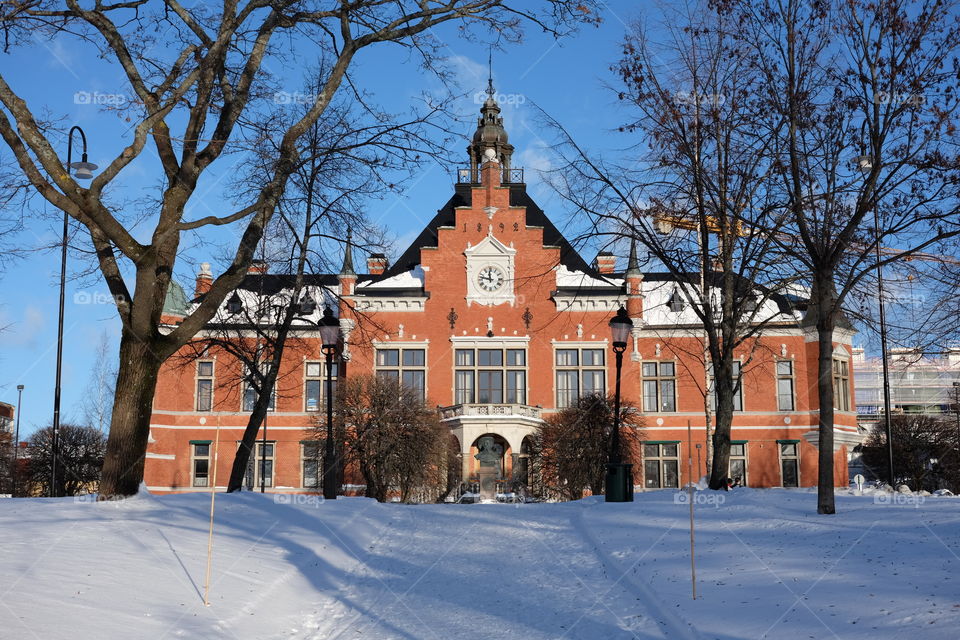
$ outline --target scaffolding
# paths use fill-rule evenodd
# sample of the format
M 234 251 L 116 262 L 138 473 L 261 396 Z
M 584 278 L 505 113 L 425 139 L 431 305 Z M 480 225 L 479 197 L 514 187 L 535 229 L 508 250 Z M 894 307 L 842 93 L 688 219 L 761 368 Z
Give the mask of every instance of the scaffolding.
M 913 349 L 890 349 L 889 360 L 889 382 L 891 397 L 891 415 L 911 413 L 934 414 L 947 414 L 956 412 L 960 406 L 960 348 L 952 349 L 944 353 L 926 354 Z M 855 392 L 858 420 L 863 427 L 876 422 L 881 418 L 883 408 L 883 394 L 882 363 L 879 357 L 866 357 L 863 348 L 855 348 L 853 352 Z

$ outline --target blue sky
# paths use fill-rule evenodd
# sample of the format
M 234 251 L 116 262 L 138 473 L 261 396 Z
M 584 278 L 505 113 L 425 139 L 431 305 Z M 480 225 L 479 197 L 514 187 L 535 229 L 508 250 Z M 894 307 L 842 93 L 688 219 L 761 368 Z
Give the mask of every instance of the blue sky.
M 504 94 L 503 117 L 515 149 L 514 166 L 526 167 L 531 192 L 561 229 L 571 212 L 555 199 L 530 170 L 549 168 L 549 143 L 541 137 L 534 103 L 562 123 L 585 147 L 608 149 L 627 144 L 613 133 L 625 115 L 617 107 L 616 95 L 606 87 L 617 80 L 608 68 L 616 61 L 624 32 L 642 5 L 626 0 L 610 0 L 601 28 L 587 28 L 571 39 L 561 41 L 532 32 L 524 43 L 494 54 L 494 78 L 497 91 Z M 59 251 L 34 251 L 0 275 L 0 357 L 0 400 L 17 404 L 16 384 L 25 384 L 21 418 L 21 438 L 51 421 L 56 347 Z M 93 57 L 89 50 L 68 42 L 38 41 L 31 46 L 4 56 L 4 76 L 37 112 L 47 110 L 65 126 L 80 124 L 88 134 L 90 161 L 103 165 L 129 140 L 129 125 L 117 113 L 83 102 L 85 98 L 129 93 L 117 71 Z M 62 420 L 80 416 L 80 402 L 89 382 L 99 337 L 106 332 L 116 348 L 120 325 L 99 274 L 71 278 L 66 292 Z M 392 255 L 397 255 L 448 198 L 452 190 L 451 176 L 439 165 L 427 164 L 407 185 L 401 198 L 391 197 L 371 207 L 371 217 L 387 227 L 397 239 Z M 388 108 L 400 110 L 416 93 L 437 90 L 437 80 L 424 75 L 404 50 L 388 44 L 361 54 L 352 72 Z M 464 149 L 479 107 L 471 98 L 486 87 L 487 46 L 457 39 L 453 28 L 437 32 L 468 96 L 462 103 Z M 48 246 L 58 241 L 60 230 L 59 213 L 37 201 L 44 215 L 33 215 L 28 227 L 14 242 L 25 248 Z M 129 173 L 118 196 L 133 196 L 156 181 L 148 159 Z M 228 163 L 211 177 L 209 194 L 195 203 L 198 213 L 217 209 L 216 183 L 229 175 Z M 175 275 L 188 291 L 192 290 L 194 266 L 183 262 Z M 189 256 L 195 261 L 215 259 L 195 246 Z M 298 90 L 297 74 L 290 76 L 291 92 Z

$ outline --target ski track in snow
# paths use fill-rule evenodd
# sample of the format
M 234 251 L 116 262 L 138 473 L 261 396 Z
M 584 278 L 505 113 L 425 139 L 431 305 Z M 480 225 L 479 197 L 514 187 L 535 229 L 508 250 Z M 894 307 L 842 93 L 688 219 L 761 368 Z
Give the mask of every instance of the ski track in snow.
M 728 494 L 703 493 L 723 501 L 696 507 L 698 600 L 691 600 L 688 510 L 670 491 L 640 493 L 633 504 L 606 504 L 600 496 L 566 504 L 383 505 L 367 499 L 285 502 L 253 493 L 217 497 L 210 607 L 202 606 L 206 560 L 209 495 L 142 496 L 118 503 L 94 503 L 87 500 L 0 500 L 0 529 L 8 533 L 0 559 L 0 640 L 219 638 L 241 640 L 627 639 L 734 640 L 769 638 L 956 640 L 960 626 L 960 498 L 929 498 L 915 505 L 876 504 L 871 497 L 838 492 L 838 515 L 817 516 L 815 491 L 739 489 Z

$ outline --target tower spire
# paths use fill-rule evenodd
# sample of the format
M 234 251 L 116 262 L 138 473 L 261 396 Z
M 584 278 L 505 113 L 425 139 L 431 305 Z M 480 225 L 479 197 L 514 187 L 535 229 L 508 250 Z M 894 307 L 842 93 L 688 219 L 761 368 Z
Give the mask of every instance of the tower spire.
M 495 91 L 493 83 L 492 72 L 492 46 L 490 46 L 488 54 L 488 86 L 486 91 L 488 96 L 492 99 L 495 94 Z
M 640 275 L 640 271 L 637 256 L 636 242 L 635 239 L 631 239 L 630 249 L 627 267 L 625 274 L 627 277 Z
M 352 229 L 348 226 L 344 254 L 343 264 L 339 275 L 344 276 L 356 276 L 353 263 L 352 252 Z
M 470 161 L 470 167 L 472 182 L 480 183 L 480 169 L 488 150 L 493 150 L 497 161 L 500 165 L 505 175 L 509 175 L 512 154 L 514 149 L 509 143 L 507 133 L 503 126 L 503 119 L 500 114 L 502 110 L 496 100 L 492 72 L 492 46 L 488 54 L 488 85 L 486 91 L 487 96 L 480 110 L 480 116 L 470 145 L 467 149 Z

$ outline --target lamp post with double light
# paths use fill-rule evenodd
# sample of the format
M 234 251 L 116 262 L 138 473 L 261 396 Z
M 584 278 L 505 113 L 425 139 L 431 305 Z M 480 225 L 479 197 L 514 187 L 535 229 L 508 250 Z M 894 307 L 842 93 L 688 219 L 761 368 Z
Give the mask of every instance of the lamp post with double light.
M 888 482 L 890 486 L 895 488 L 891 417 L 890 412 L 891 405 L 890 396 L 888 356 L 884 298 L 884 284 L 881 260 L 881 239 L 878 208 L 873 202 L 873 209 L 875 228 L 875 261 L 878 283 L 878 308 L 881 348 L 883 402 L 885 431 L 887 443 L 888 465 Z M 857 157 L 855 161 L 862 173 L 866 176 L 873 168 L 873 159 L 869 156 L 863 155 Z
M 20 416 L 22 408 L 22 393 L 25 388 L 23 384 L 17 385 L 18 397 L 16 412 L 15 432 L 14 441 L 14 455 L 13 466 L 11 471 L 12 481 L 12 497 L 17 497 L 17 487 L 19 463 L 19 448 L 20 450 L 19 434 Z
M 605 481 L 605 502 L 633 502 L 632 464 L 623 462 L 621 458 L 620 435 L 620 396 L 623 355 L 627 345 L 627 340 L 633 325 L 625 309 L 621 307 L 609 324 L 611 330 L 612 346 L 615 356 L 615 372 L 614 419 L 610 450 Z
M 53 416 L 51 440 L 51 452 L 52 456 L 50 486 L 50 497 L 57 497 L 59 493 L 57 486 L 57 470 L 58 462 L 61 395 L 62 363 L 64 323 L 65 289 L 68 232 L 68 225 L 69 217 L 64 210 L 61 249 L 61 266 L 60 275 L 58 331 Z M 68 133 L 67 170 L 77 178 L 87 180 L 93 177 L 93 170 L 98 169 L 97 165 L 88 162 L 87 149 L 87 142 L 85 134 L 79 126 L 72 126 Z M 82 151 L 81 162 L 72 162 L 73 135 L 75 131 L 80 134 L 82 145 Z
M 332 377 L 333 357 L 336 351 L 340 330 L 339 320 L 333 315 L 331 308 L 328 306 L 324 308 L 323 316 L 318 324 L 322 345 L 321 349 L 326 358 L 326 396 L 327 426 L 323 472 L 323 493 L 324 499 L 333 500 L 337 498 L 337 470 L 333 434 L 333 400 Z

